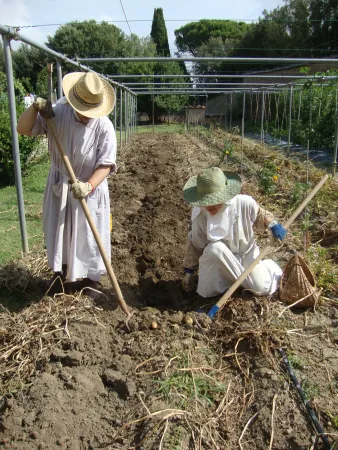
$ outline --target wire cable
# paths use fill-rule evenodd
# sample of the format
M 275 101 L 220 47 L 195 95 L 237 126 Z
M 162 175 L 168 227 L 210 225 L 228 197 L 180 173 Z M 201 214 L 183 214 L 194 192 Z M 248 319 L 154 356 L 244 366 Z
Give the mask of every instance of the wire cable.
M 127 17 L 123 6 L 122 0 L 120 0 L 120 3 L 125 17 L 126 21 L 127 24 L 130 32 L 131 35 L 132 33 Z

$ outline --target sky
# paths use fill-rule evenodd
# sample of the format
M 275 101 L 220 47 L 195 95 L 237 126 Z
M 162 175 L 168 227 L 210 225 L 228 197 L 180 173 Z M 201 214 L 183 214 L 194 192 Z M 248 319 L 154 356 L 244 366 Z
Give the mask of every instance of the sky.
M 25 36 L 41 44 L 45 42 L 48 35 L 53 35 L 57 29 L 59 24 L 64 24 L 71 21 L 81 21 L 93 19 L 99 22 L 104 20 L 112 22 L 127 34 L 134 33 L 141 37 L 149 36 L 150 32 L 154 9 L 162 7 L 166 24 L 170 49 L 175 52 L 175 42 L 174 30 L 192 21 L 197 21 L 201 19 L 218 19 L 245 20 L 249 23 L 261 16 L 264 9 L 271 10 L 283 4 L 283 0 L 190 0 L 146 1 L 136 0 L 95 0 L 90 2 L 85 0 L 0 0 L 0 25 L 21 26 L 20 32 Z M 45 25 L 54 24 L 53 26 L 34 27 L 23 28 L 30 25 Z M 126 23 L 123 8 L 129 24 Z M 14 43 L 13 48 L 18 46 Z

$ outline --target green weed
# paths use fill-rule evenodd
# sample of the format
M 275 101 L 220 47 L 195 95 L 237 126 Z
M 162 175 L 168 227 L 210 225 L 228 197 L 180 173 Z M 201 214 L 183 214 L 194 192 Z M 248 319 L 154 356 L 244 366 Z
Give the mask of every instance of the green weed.
M 189 362 L 187 358 L 179 358 L 180 363 L 176 370 L 169 376 L 164 379 L 158 380 L 154 380 L 159 386 L 156 392 L 162 394 L 165 400 L 173 401 L 178 407 L 183 408 L 194 399 L 206 402 L 210 407 L 218 397 L 218 394 L 222 393 L 227 388 L 224 384 L 219 382 L 214 378 L 212 373 L 208 372 L 208 376 L 201 375 L 200 373 L 193 373 L 193 371 L 189 369 Z
M 302 383 L 302 388 L 306 397 L 308 400 L 312 399 L 317 396 L 319 396 L 320 392 L 319 386 L 315 383 L 307 379 L 305 379 Z
M 288 354 L 288 359 L 293 369 L 300 370 L 304 369 L 305 365 L 306 367 L 306 362 L 297 355 L 293 354 Z
M 322 288 L 326 291 L 332 289 L 338 285 L 338 269 L 329 256 L 329 250 L 318 245 L 312 245 L 307 252 L 307 256 L 309 265 L 315 276 L 317 280 L 318 287 Z
M 258 179 L 258 184 L 264 194 L 269 195 L 276 191 L 276 183 L 279 177 L 278 174 L 278 168 L 274 163 L 270 162 L 266 162 L 261 170 L 257 173 Z

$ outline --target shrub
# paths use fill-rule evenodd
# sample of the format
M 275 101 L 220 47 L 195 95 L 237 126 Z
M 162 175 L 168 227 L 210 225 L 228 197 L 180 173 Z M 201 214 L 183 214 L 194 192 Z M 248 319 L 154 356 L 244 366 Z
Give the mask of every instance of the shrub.
M 12 143 L 8 98 L 7 94 L 4 90 L 5 85 L 4 74 L 0 71 L 0 185 L 4 186 L 15 183 L 14 162 L 12 152 Z M 38 147 L 38 139 L 19 135 L 19 144 L 20 156 L 21 170 L 24 171 L 26 167 L 28 156 Z M 21 115 L 25 108 L 23 102 L 24 90 L 22 86 L 19 82 L 16 82 L 15 87 L 17 110 L 18 117 Z

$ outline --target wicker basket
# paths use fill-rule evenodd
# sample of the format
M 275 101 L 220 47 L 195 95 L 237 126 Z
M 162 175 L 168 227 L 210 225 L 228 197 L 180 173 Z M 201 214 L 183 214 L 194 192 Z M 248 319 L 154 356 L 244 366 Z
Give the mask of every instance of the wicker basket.
M 315 280 L 313 275 L 309 268 L 301 257 L 297 254 L 295 254 L 286 265 L 281 278 L 280 287 L 280 299 L 285 303 L 290 305 L 303 298 L 305 298 L 294 306 L 297 308 L 304 308 L 313 306 L 317 301 L 319 297 L 319 291 L 317 290 Z

